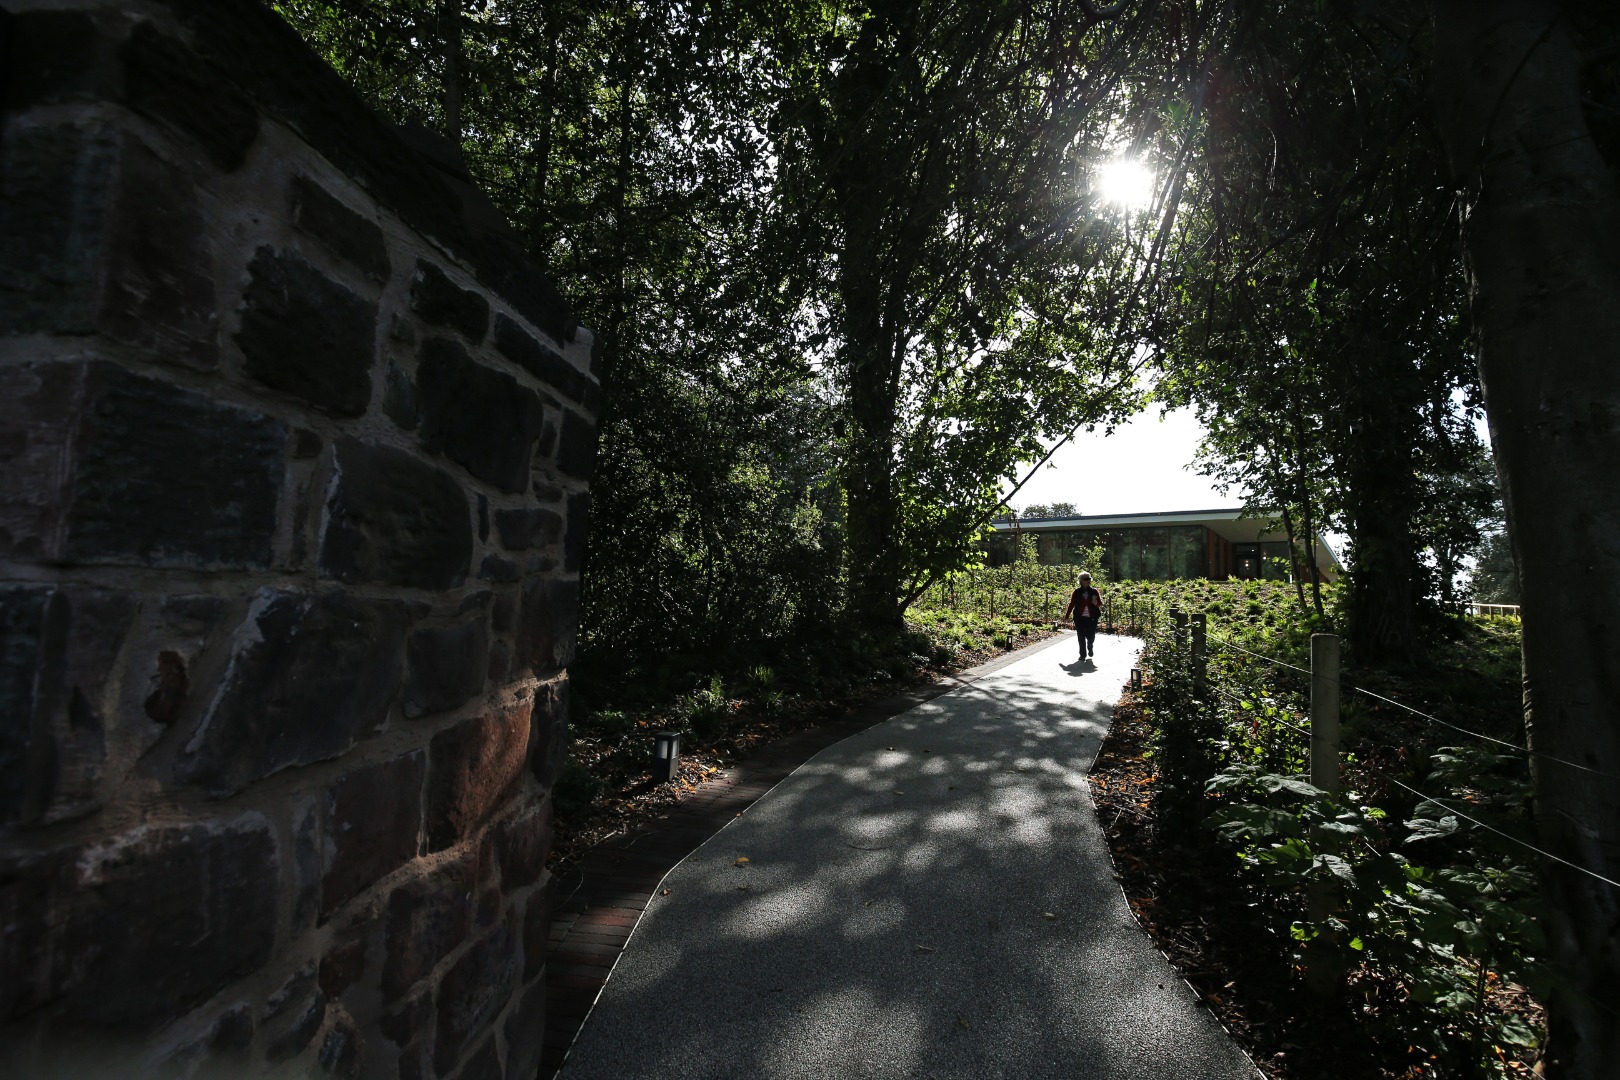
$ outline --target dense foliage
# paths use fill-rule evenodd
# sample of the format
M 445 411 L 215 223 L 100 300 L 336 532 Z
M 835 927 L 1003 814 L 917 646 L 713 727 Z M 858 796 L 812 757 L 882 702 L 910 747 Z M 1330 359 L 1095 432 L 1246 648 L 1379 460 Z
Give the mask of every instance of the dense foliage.
M 1209 649 L 1199 672 L 1186 640 L 1165 629 L 1151 634 L 1142 660 L 1148 676 L 1142 699 L 1158 731 L 1155 755 L 1161 845 L 1217 842 L 1237 857 L 1229 884 L 1268 919 L 1276 946 L 1301 978 L 1298 989 L 1363 1027 L 1389 1076 L 1417 1068 L 1443 1076 L 1525 1075 L 1544 1034 L 1522 988 L 1545 993 L 1550 985 L 1532 860 L 1527 757 L 1501 746 L 1525 740 L 1516 701 L 1518 620 L 1450 620 L 1426 668 L 1396 680 L 1375 670 L 1348 666 L 1341 673 L 1345 793 L 1335 801 L 1310 783 L 1310 636 L 1321 622 L 1279 586 L 1193 583 L 1173 588 L 1148 586 L 1167 604 L 1208 615 Z M 1448 728 L 1392 703 L 1408 704 L 1456 725 Z M 1329 609 L 1344 597 L 1331 589 Z M 1459 727 L 1502 742 L 1465 735 Z

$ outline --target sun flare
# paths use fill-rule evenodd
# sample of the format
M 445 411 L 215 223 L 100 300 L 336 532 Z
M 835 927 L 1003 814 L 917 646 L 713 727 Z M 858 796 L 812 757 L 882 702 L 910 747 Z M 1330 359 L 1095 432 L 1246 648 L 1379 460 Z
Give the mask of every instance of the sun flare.
M 1137 160 L 1129 158 L 1116 158 L 1098 169 L 1097 190 L 1102 200 L 1126 210 L 1137 210 L 1147 207 L 1153 200 L 1156 179 L 1153 171 Z

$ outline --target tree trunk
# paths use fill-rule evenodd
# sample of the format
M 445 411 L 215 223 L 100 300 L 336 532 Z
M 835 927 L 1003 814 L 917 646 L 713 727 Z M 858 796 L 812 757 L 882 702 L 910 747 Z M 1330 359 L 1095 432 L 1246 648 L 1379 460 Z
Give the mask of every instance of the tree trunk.
M 461 19 L 461 0 L 441 0 L 439 7 L 439 20 L 443 51 L 443 81 L 444 135 L 460 149 L 463 130 L 463 39 Z
M 1436 0 L 1435 88 L 1442 134 L 1467 213 L 1466 245 L 1481 377 L 1522 593 L 1526 723 L 1533 748 L 1609 774 L 1601 777 L 1542 759 L 1532 761 L 1540 841 L 1553 855 L 1620 881 L 1620 762 L 1620 402 L 1620 193 L 1583 117 L 1578 82 L 1581 58 L 1557 4 L 1543 0 Z M 1551 958 L 1560 976 L 1549 1005 L 1548 1077 L 1588 1080 L 1612 1076 L 1620 1045 L 1620 890 L 1563 865 L 1544 864 Z
M 1349 642 L 1357 663 L 1402 666 L 1412 664 L 1417 649 L 1415 572 L 1417 556 L 1410 522 L 1418 506 L 1410 451 L 1414 443 L 1412 420 L 1392 388 L 1401 375 L 1401 364 L 1385 342 L 1368 342 L 1365 355 L 1371 361 L 1359 367 L 1347 404 L 1354 417 L 1347 483 L 1347 498 L 1354 553 L 1349 602 Z

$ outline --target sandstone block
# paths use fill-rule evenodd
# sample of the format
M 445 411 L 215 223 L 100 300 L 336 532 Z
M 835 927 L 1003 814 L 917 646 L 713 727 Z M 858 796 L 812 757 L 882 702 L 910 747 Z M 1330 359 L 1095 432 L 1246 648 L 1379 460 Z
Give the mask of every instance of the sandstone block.
M 228 171 L 239 168 L 258 133 L 258 113 L 252 102 L 219 70 L 173 38 L 161 34 L 149 21 L 137 24 L 123 50 L 126 98 L 135 109 L 174 127 L 198 142 L 218 166 Z
M 263 567 L 269 565 L 288 429 L 284 424 L 251 410 L 220 402 L 162 381 L 135 374 L 111 363 L 92 363 L 85 367 L 77 449 L 72 466 L 71 506 L 66 524 L 65 557 L 72 561 L 195 567 Z
M 561 434 L 557 449 L 557 468 L 563 475 L 582 480 L 588 480 L 593 470 L 597 450 L 598 432 L 594 422 L 571 410 L 564 410 Z
M 481 869 L 479 855 L 470 852 L 391 892 L 388 903 L 381 988 L 384 1002 L 397 1002 L 466 939 L 475 923 L 475 896 Z M 426 1025 L 426 1017 L 408 1008 L 400 1023 L 385 1032 L 399 1045 L 403 1045 Z
M 439 1077 L 447 1075 L 461 1056 L 464 1049 L 488 1029 L 510 998 L 518 979 L 520 955 L 511 931 L 504 924 L 470 948 L 451 968 L 441 983 L 437 998 L 438 1002 L 434 1064 Z
M 523 990 L 516 1006 L 509 1012 L 504 1027 L 507 1050 L 507 1076 L 515 1078 L 533 1077 L 537 1075 L 544 1046 L 546 1011 L 546 989 L 543 983 L 537 982 Z
M 101 805 L 100 783 L 105 761 L 106 728 L 116 706 L 116 688 L 110 684 L 118 653 L 135 615 L 135 601 L 124 594 L 101 590 L 39 586 L 0 587 L 0 826 L 45 824 L 81 816 Z
M 103 237 L 110 210 L 112 183 L 119 157 L 120 138 L 108 128 L 66 126 L 12 129 L 0 134 L 0 152 L 7 166 L 0 174 L 0 324 L 19 332 L 86 332 L 93 326 L 103 252 Z
M 484 686 L 491 640 L 486 618 L 481 611 L 475 617 L 451 626 L 426 627 L 413 632 L 407 642 L 408 675 L 405 683 L 404 712 L 409 718 L 454 709 L 469 700 Z
M 567 528 L 564 540 L 564 571 L 573 575 L 581 572 L 584 562 L 589 523 L 590 495 L 588 491 L 569 495 L 567 503 Z
M 342 438 L 336 448 L 336 475 L 327 506 L 327 517 L 321 553 L 321 572 L 346 583 L 372 582 L 428 589 L 447 589 L 463 583 L 470 567 L 473 542 L 469 503 L 461 487 L 445 473 L 401 451 Z
M 531 668 L 537 672 L 549 672 L 565 667 L 571 662 L 574 651 L 579 595 L 579 581 L 541 576 L 532 576 L 523 582 L 521 608 L 516 648 L 519 668 Z
M 542 508 L 497 509 L 494 514 L 495 527 L 502 546 L 509 550 L 520 551 L 546 547 L 555 542 L 562 533 L 563 521 L 562 516 L 551 510 Z
M 463 466 L 471 474 L 508 492 L 521 493 L 528 487 L 530 462 L 544 423 L 544 411 L 538 396 L 509 375 L 473 362 L 461 346 L 444 338 L 432 338 L 423 343 L 417 376 L 418 398 L 422 410 L 421 439 L 428 451 L 441 454 Z
M 322 888 L 322 916 L 329 916 L 350 899 L 417 855 L 420 843 L 423 779 L 426 768 L 426 754 L 419 750 L 351 772 L 334 783 L 328 791 L 327 816 L 327 856 Z
M 576 402 L 584 403 L 594 385 L 594 379 L 577 369 L 560 354 L 530 333 L 515 321 L 502 314 L 496 316 L 494 342 L 500 352 L 532 374 L 547 388 Z
M 316 240 L 335 256 L 347 262 L 378 282 L 386 281 L 391 270 L 384 234 L 374 221 L 351 208 L 308 177 L 300 175 L 293 178 L 290 189 L 290 199 L 293 222 L 302 231 Z
M 452 282 L 442 269 L 419 258 L 411 287 L 411 308 L 418 316 L 431 325 L 451 329 L 475 344 L 483 340 L 489 320 L 489 304 L 485 297 L 476 291 L 463 289 Z
M 297 397 L 332 415 L 352 418 L 364 414 L 370 403 L 377 332 L 377 306 L 330 278 L 296 255 L 261 246 L 249 265 L 250 280 L 245 292 L 241 324 L 235 339 L 243 354 L 248 374 L 263 384 Z
M 183 1013 L 267 962 L 276 937 L 277 850 L 269 823 L 252 812 L 225 822 L 165 827 L 142 826 L 97 844 L 52 850 L 0 867 L 0 956 L 0 1018 L 11 1019 L 51 1001 L 63 1026 L 93 1026 L 111 1033 L 143 1034 Z
M 266 589 L 257 593 L 243 624 L 237 629 L 226 674 L 195 732 L 184 748 L 177 770 L 181 778 L 200 784 L 215 794 L 230 794 L 280 769 L 338 756 L 378 729 L 386 719 L 389 702 L 399 682 L 403 641 L 410 615 L 408 606 L 396 601 L 362 600 L 337 592 L 316 596 Z
M 553 841 L 554 825 L 551 802 L 547 799 L 537 799 L 531 808 L 502 822 L 495 831 L 494 839 L 496 854 L 501 871 L 501 885 L 508 893 L 532 885 L 540 879 Z
M 524 702 L 464 721 L 436 735 L 430 744 L 431 770 L 427 814 L 428 842 L 430 851 L 442 850 L 457 843 L 490 818 L 519 789 L 528 760 L 531 704 Z

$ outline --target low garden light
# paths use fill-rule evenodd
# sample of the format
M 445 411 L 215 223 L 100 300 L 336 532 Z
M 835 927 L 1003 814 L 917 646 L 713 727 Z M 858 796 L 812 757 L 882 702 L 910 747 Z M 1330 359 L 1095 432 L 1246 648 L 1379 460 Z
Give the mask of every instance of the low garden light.
M 668 783 L 676 780 L 680 749 L 680 736 L 678 732 L 656 732 L 652 768 L 653 779 L 655 783 Z

